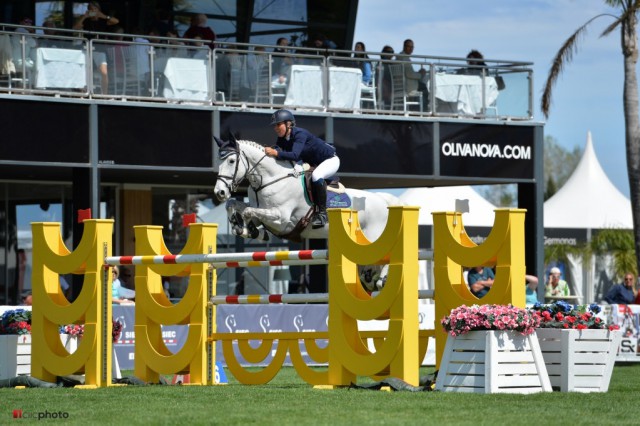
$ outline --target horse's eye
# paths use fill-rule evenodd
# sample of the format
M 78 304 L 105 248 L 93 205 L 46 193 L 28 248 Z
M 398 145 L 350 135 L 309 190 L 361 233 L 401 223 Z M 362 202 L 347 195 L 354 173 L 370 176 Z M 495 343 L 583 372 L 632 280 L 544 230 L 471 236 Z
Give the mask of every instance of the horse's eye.
M 229 162 L 230 164 L 234 164 L 235 163 L 235 159 L 230 159 Z

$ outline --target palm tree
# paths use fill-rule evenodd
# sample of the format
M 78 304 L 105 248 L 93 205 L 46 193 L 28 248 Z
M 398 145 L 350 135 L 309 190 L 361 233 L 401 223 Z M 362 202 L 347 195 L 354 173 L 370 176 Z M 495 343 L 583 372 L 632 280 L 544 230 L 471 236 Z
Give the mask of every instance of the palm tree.
M 621 46 L 624 62 L 624 78 L 623 101 L 625 124 L 625 138 L 628 178 L 629 179 L 634 233 L 634 241 L 637 271 L 640 271 L 640 127 L 638 87 L 636 72 L 636 64 L 638 59 L 637 16 L 640 6 L 640 0 L 604 0 L 611 7 L 620 8 L 621 12 L 619 16 L 608 14 L 601 14 L 596 16 L 577 29 L 564 43 L 555 56 L 544 87 L 541 103 L 542 112 L 548 119 L 551 103 L 551 97 L 552 89 L 563 69 L 572 59 L 577 50 L 578 41 L 592 22 L 601 17 L 613 18 L 613 22 L 604 30 L 600 37 L 605 36 L 620 28 Z

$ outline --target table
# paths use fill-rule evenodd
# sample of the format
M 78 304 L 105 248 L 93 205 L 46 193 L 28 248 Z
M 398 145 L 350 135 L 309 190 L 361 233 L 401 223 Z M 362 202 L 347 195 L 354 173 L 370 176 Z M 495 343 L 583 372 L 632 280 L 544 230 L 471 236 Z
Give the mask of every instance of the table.
M 441 101 L 452 104 L 442 108 L 438 108 L 438 112 L 450 112 L 473 115 L 482 113 L 483 102 L 482 101 L 482 86 L 483 80 L 481 76 L 473 75 L 463 75 L 440 73 L 435 74 L 435 97 Z M 494 77 L 485 77 L 485 106 L 491 106 L 497 99 L 499 93 L 496 81 Z
M 35 88 L 52 88 L 83 89 L 87 86 L 86 63 L 86 56 L 83 50 L 49 48 L 38 48 L 36 51 L 36 73 Z
M 323 73 L 325 68 L 320 66 L 306 65 L 292 65 L 287 93 L 284 104 L 294 106 L 324 107 L 324 91 L 325 93 Z M 329 108 L 360 109 L 360 104 L 362 73 L 360 69 L 343 67 L 329 67 Z
M 578 304 L 579 302 L 580 296 L 574 295 L 568 295 L 564 296 L 545 296 L 545 302 L 548 303 L 552 303 L 558 301 L 565 301 L 572 304 Z
M 163 97 L 170 99 L 193 100 L 203 101 L 209 99 L 209 72 L 208 61 L 204 59 L 180 58 L 161 58 L 156 61 L 156 68 L 162 70 L 164 77 L 164 83 L 162 93 Z

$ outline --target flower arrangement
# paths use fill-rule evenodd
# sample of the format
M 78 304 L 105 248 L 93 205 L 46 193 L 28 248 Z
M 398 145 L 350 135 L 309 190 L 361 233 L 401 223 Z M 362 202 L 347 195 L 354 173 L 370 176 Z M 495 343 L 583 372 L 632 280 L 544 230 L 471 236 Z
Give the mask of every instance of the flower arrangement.
M 0 317 L 0 335 L 15 334 L 21 335 L 26 334 L 31 334 L 31 329 L 32 311 L 23 309 L 7 310 Z M 84 324 L 70 324 L 60 326 L 59 329 L 60 334 L 67 334 L 81 338 L 84 336 Z M 112 340 L 115 344 L 119 339 L 124 325 L 119 321 L 113 318 L 112 327 Z
M 82 338 L 84 334 L 84 325 L 80 324 L 72 324 L 68 325 L 65 325 L 61 326 L 59 330 L 60 334 L 66 334 L 77 337 L 78 338 Z
M 596 315 L 602 310 L 597 304 L 583 305 L 572 305 L 563 301 L 557 301 L 551 304 L 543 304 L 537 303 L 530 308 L 531 312 L 539 318 L 540 322 L 539 328 L 578 329 L 605 329 L 614 330 L 619 329 L 619 325 L 608 324 Z
M 31 324 L 32 314 L 31 310 L 19 309 L 5 311 L 0 318 L 0 334 L 6 335 L 9 334 L 13 334 L 22 335 L 31 333 Z
M 449 316 L 444 317 L 441 321 L 443 328 L 452 336 L 458 336 L 474 330 L 510 330 L 517 331 L 525 335 L 533 333 L 539 324 L 539 317 L 527 310 L 510 305 L 498 305 L 489 304 L 485 305 L 474 305 L 469 307 L 465 305 L 459 307 L 452 310 Z

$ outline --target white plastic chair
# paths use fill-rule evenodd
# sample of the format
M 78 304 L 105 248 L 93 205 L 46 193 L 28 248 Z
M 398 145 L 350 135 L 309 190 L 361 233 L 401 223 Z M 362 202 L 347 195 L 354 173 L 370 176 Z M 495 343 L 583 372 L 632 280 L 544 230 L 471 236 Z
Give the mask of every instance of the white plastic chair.
M 413 106 L 419 106 L 419 111 L 423 111 L 423 101 L 422 92 L 416 90 L 409 93 L 406 92 L 405 85 L 404 66 L 401 64 L 393 64 L 388 67 L 391 77 L 392 91 L 391 110 L 397 110 L 408 111 L 408 107 Z
M 375 67 L 372 67 L 371 81 L 369 86 L 362 83 L 361 90 L 361 109 L 365 109 L 365 103 L 372 104 L 374 110 L 377 110 L 377 91 L 376 87 L 375 78 L 376 73 L 375 71 Z

